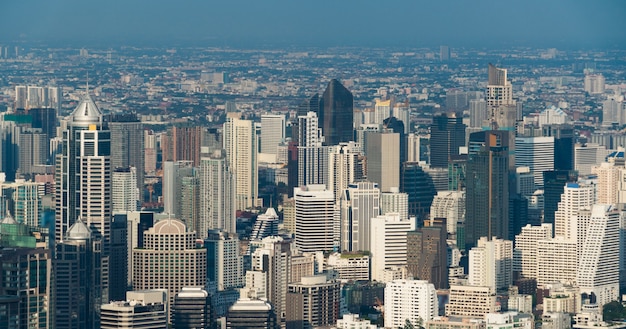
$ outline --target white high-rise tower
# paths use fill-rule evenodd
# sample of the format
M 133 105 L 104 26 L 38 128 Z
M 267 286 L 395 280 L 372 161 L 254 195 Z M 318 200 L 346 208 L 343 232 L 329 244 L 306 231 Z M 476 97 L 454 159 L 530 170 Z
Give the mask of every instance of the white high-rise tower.
M 255 130 L 254 122 L 250 120 L 245 120 L 229 117 L 224 125 L 224 135 L 223 144 L 226 151 L 226 158 L 235 178 L 235 208 L 238 210 L 244 210 L 255 206 L 258 195 L 257 142 L 257 138 Z
M 199 176 L 200 174 L 200 212 L 198 229 L 198 236 L 202 238 L 206 236 L 208 229 L 222 229 L 228 232 L 232 233 L 236 232 L 235 196 L 233 174 L 228 165 L 224 150 L 214 150 L 211 154 L 207 154 L 208 148 L 203 147 L 201 154 Z
M 261 116 L 261 153 L 277 155 L 277 149 L 279 144 L 285 141 L 285 116 L 276 114 L 265 114 Z

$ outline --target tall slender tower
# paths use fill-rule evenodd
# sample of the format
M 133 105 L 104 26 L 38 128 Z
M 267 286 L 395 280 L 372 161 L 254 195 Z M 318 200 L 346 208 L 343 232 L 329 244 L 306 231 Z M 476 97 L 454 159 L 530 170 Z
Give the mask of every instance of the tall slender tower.
M 324 144 L 327 145 L 336 145 L 342 142 L 347 142 L 353 140 L 353 94 L 336 79 L 332 79 L 329 83 L 320 101 L 320 108 L 319 117 L 323 133 L 326 138 Z
M 93 231 L 94 235 L 102 237 L 102 242 L 105 253 L 107 253 L 110 234 L 111 210 L 111 147 L 110 132 L 103 118 L 102 113 L 87 93 L 68 119 L 68 127 L 63 133 L 63 149 L 61 154 L 57 155 L 55 180 L 56 186 L 56 214 L 55 239 L 60 242 L 67 234 L 68 230 L 80 216 L 89 228 Z
M 223 145 L 226 152 L 226 157 L 228 164 L 235 176 L 235 198 L 234 202 L 237 210 L 243 210 L 255 206 L 258 195 L 257 154 L 257 138 L 253 121 L 234 118 L 229 117 L 224 125 Z
M 111 165 L 113 169 L 120 167 L 126 168 L 131 166 L 136 168 L 136 187 L 141 195 L 143 190 L 145 157 L 144 148 L 144 136 L 143 125 L 135 113 L 132 114 L 114 115 L 109 116 L 109 121 L 108 125 L 111 132 Z
M 203 152 L 200 163 L 200 210 L 199 223 L 197 230 L 199 238 L 205 237 L 208 229 L 222 229 L 233 234 L 236 230 L 236 223 L 234 201 L 234 185 L 233 174 L 229 167 L 224 150 L 215 150 L 211 153 L 207 155 L 208 148 L 203 147 Z
M 314 112 L 308 112 L 306 116 L 298 116 L 299 128 L 299 144 L 297 148 L 298 160 L 298 185 L 301 186 L 313 184 L 325 184 L 328 177 L 328 147 L 322 145 L 324 139 L 321 129 L 319 129 L 319 120 L 317 116 Z
M 465 131 L 466 127 L 462 120 L 461 116 L 443 114 L 436 117 L 430 128 L 430 142 L 431 150 L 430 163 L 431 167 L 448 168 L 448 164 L 451 156 L 455 156 L 459 154 L 459 147 L 465 146 Z

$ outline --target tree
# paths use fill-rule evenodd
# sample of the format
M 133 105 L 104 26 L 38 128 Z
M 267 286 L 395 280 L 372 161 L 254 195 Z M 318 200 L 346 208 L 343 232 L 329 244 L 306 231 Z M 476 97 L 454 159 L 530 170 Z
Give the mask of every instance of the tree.
M 624 319 L 626 318 L 626 310 L 620 302 L 616 301 L 611 302 L 603 306 L 603 321 L 608 322 Z

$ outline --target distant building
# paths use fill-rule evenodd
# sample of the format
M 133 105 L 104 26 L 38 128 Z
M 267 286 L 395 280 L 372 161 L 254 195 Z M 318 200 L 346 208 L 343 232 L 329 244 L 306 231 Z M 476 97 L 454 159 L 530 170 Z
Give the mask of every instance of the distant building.
M 213 328 L 210 300 L 209 294 L 201 288 L 183 287 L 174 299 L 174 303 L 172 306 L 172 329 L 185 328 L 189 328 L 206 329 Z
M 339 280 L 343 282 L 350 281 L 356 281 L 360 280 L 365 281 L 370 281 L 370 256 L 358 253 L 334 253 L 328 256 L 327 265 L 329 267 L 337 274 Z
M 311 185 L 299 187 L 294 189 L 296 229 L 295 236 L 295 245 L 303 252 L 326 251 L 335 250 L 339 245 L 339 233 L 335 224 L 335 213 L 334 196 L 332 191 L 326 189 L 324 185 Z
M 318 327 L 335 325 L 339 317 L 340 299 L 340 286 L 339 282 L 333 281 L 327 281 L 326 274 L 321 274 L 315 276 L 303 277 L 300 283 L 293 283 L 288 285 L 286 316 L 286 329 L 310 329 Z
M 465 136 L 465 130 L 466 126 L 463 122 L 463 118 L 461 116 L 442 114 L 435 117 L 433 123 L 430 128 L 430 148 L 431 152 L 430 161 L 430 166 L 437 168 L 448 168 L 451 156 L 455 156 L 459 154 L 459 148 L 466 145 Z
M 324 137 L 325 135 L 324 145 L 337 145 L 342 142 L 348 142 L 354 140 L 353 135 L 353 94 L 336 79 L 332 79 L 329 83 L 320 100 L 320 110 L 318 114 L 320 124 Z
M 449 302 L 446 306 L 445 315 L 450 317 L 455 316 L 473 318 L 482 318 L 487 314 L 499 311 L 499 307 L 496 303 L 496 298 L 495 293 L 489 287 L 479 286 L 468 286 L 452 285 L 450 288 Z
M 158 290 L 148 291 L 130 291 L 126 293 L 126 301 L 115 301 L 102 305 L 101 310 L 101 329 L 131 329 L 135 328 L 148 329 L 163 329 L 167 328 L 167 314 L 166 310 L 167 300 L 167 296 L 166 292 Z
M 404 328 L 407 321 L 413 326 L 418 327 L 422 326 L 425 322 L 429 321 L 438 315 L 438 303 L 436 290 L 433 284 L 423 280 L 395 280 L 388 283 L 385 289 L 385 300 L 384 319 L 385 327 L 392 328 Z
M 407 260 L 407 232 L 415 230 L 415 219 L 403 218 L 397 213 L 390 213 L 372 218 L 371 227 L 371 266 L 372 280 L 382 281 L 383 279 L 385 270 L 395 266 L 400 266 L 405 267 Z

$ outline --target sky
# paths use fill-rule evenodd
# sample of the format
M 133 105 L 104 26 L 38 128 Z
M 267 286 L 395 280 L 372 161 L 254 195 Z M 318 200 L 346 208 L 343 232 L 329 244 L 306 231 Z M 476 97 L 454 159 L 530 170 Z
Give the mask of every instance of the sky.
M 112 46 L 142 44 L 169 46 L 180 44 L 241 46 L 250 45 L 343 46 L 399 46 L 414 47 L 444 45 L 470 47 L 510 46 L 565 47 L 577 48 L 594 47 L 626 48 L 626 1 L 622 0 L 398 0 L 255 0 L 110 0 L 104 1 L 82 0 L 0 0 L 0 44 L 19 41 L 42 41 L 55 45 Z

